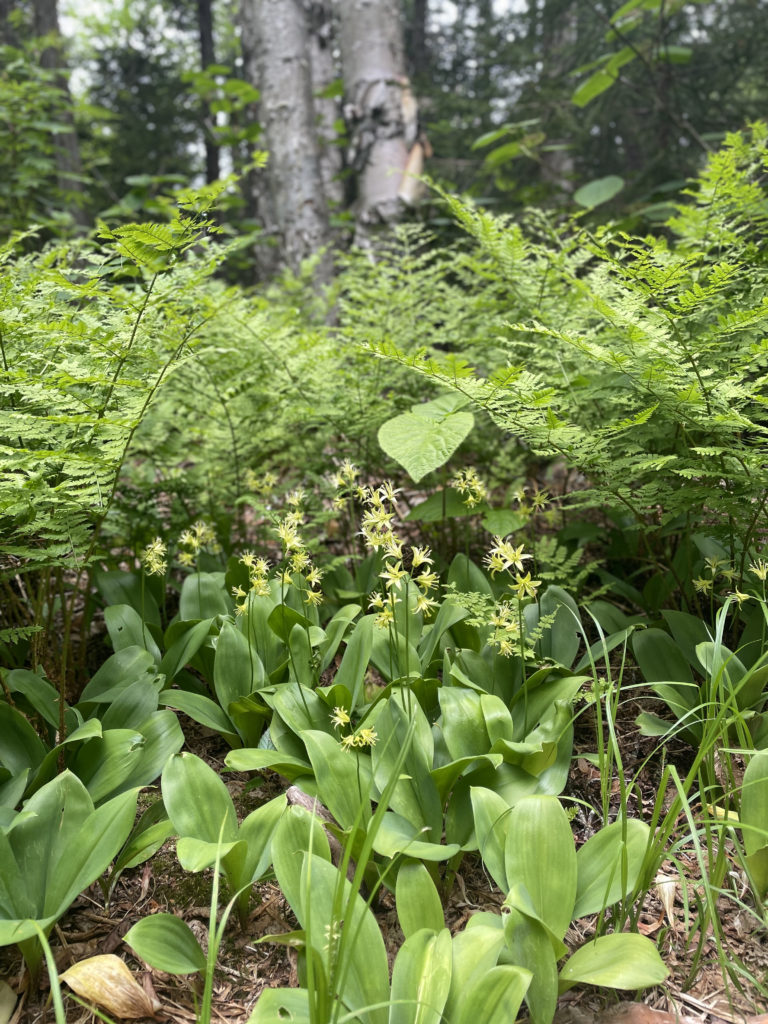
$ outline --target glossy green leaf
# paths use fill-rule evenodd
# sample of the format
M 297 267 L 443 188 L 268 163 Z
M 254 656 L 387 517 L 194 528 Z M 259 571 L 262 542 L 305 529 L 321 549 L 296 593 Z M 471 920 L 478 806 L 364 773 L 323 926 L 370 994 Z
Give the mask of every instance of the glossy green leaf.
M 222 709 L 227 712 L 230 704 L 242 697 L 246 697 L 264 685 L 265 677 L 264 667 L 254 648 L 250 645 L 246 637 L 231 622 L 225 621 L 222 626 L 217 639 L 213 679 L 215 692 Z
M 206 727 L 212 729 L 228 739 L 238 742 L 236 729 L 232 721 L 217 703 L 202 695 L 182 690 L 165 690 L 159 701 L 165 706 L 175 708 Z
M 532 976 L 525 998 L 529 1011 L 531 1024 L 551 1024 L 556 1010 L 558 995 L 558 974 L 556 958 L 548 932 L 538 921 L 527 917 L 515 909 L 511 909 L 504 919 L 504 931 L 507 944 L 513 963 L 530 971 Z
M 468 994 L 475 984 L 487 976 L 491 969 L 495 967 L 505 942 L 501 919 L 497 917 L 494 928 L 483 924 L 469 928 L 453 936 L 452 949 L 452 964 L 451 983 L 444 1013 L 446 1020 L 452 1022 L 468 1009 Z M 474 1019 L 477 1024 L 481 1018 L 478 1013 Z
M 309 995 L 307 989 L 267 988 L 262 991 L 247 1024 L 310 1024 Z
M 118 651 L 134 645 L 145 648 L 152 655 L 155 662 L 159 664 L 161 660 L 161 652 L 149 629 L 137 611 L 129 605 L 124 604 L 108 605 L 104 612 L 105 622 L 114 650 Z
M 516 1018 L 531 978 L 530 972 L 524 968 L 515 966 L 495 966 L 485 976 L 474 981 L 461 1002 L 458 1014 L 454 1019 L 456 1024 L 477 1024 L 480 1020 L 485 1024 L 508 1024 Z
M 641 872 L 650 838 L 650 829 L 644 822 L 630 818 L 625 823 L 626 832 L 624 841 L 622 821 L 617 821 L 605 827 L 591 837 L 577 852 L 577 886 L 576 901 L 573 911 L 574 918 L 584 917 L 602 911 L 633 891 Z
M 140 920 L 128 930 L 124 939 L 125 943 L 142 959 L 151 966 L 164 972 L 181 975 L 204 971 L 206 967 L 206 957 L 196 938 L 187 924 L 179 918 L 171 914 L 159 913 Z
M 445 927 L 444 913 L 441 900 L 431 876 L 424 864 L 415 860 L 406 860 L 401 864 L 397 876 L 395 892 L 398 919 L 406 940 L 424 927 L 436 933 Z
M 323 732 L 308 730 L 302 734 L 312 765 L 322 801 L 342 828 L 349 829 L 356 823 L 364 828 L 371 817 L 370 792 L 371 785 L 370 772 L 361 772 L 358 757 L 355 753 L 342 749 L 338 740 Z
M 302 887 L 301 880 L 304 854 L 310 850 L 330 863 L 331 855 L 328 840 L 322 824 L 318 817 L 312 814 L 306 808 L 296 805 L 288 805 L 281 817 L 272 835 L 272 856 L 276 877 L 287 901 L 299 919 L 304 915 L 303 907 L 306 894 Z
M 435 933 L 426 927 L 406 938 L 398 953 L 393 967 L 391 993 L 392 1002 L 389 1011 L 388 1024 L 440 1024 L 445 1003 L 449 992 L 452 968 L 452 945 L 450 933 L 446 927 Z
M 620 933 L 601 936 L 576 951 L 567 961 L 560 972 L 561 982 L 566 988 L 576 984 L 585 984 L 631 990 L 662 984 L 669 974 L 654 943 L 647 937 L 632 933 Z
M 225 588 L 225 574 L 221 572 L 213 573 L 200 572 L 187 576 L 182 585 L 179 607 L 179 616 L 181 620 L 196 620 L 211 619 L 218 615 L 230 615 L 233 610 L 233 602 Z
M 557 939 L 562 939 L 571 923 L 577 888 L 577 866 L 575 846 L 569 821 L 559 801 L 553 796 L 529 796 L 520 801 L 510 812 L 505 852 L 505 871 L 510 884 L 521 886 L 526 890 L 539 917 Z
M 393 857 L 401 853 L 414 858 L 437 862 L 449 859 L 457 854 L 461 848 L 456 844 L 444 845 L 432 842 L 425 838 L 426 829 L 420 829 L 401 815 L 387 811 L 378 822 L 373 841 L 374 850 L 382 856 Z
M 503 893 L 510 887 L 506 869 L 506 848 L 507 836 L 510 826 L 510 807 L 501 796 L 489 789 L 480 787 L 472 787 L 470 791 L 476 837 L 483 863 Z
M 743 841 L 747 855 L 752 855 L 768 845 L 768 751 L 763 750 L 752 754 L 744 774 L 742 788 L 740 817 L 743 827 Z
M 212 618 L 207 618 L 192 625 L 181 634 L 172 644 L 164 656 L 157 671 L 165 675 L 167 684 L 171 683 L 177 674 L 192 660 L 206 640 L 212 623 Z
M 218 774 L 199 758 L 192 754 L 183 753 L 175 755 L 169 759 L 162 773 L 162 793 L 167 812 L 179 836 L 190 836 L 212 843 L 237 841 L 238 825 L 234 805 L 226 787 Z

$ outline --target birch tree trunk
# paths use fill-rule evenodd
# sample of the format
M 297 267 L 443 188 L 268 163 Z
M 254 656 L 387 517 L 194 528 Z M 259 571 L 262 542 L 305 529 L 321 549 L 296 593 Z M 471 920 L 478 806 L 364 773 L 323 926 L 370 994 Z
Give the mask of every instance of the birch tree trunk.
M 405 59 L 399 0 L 334 0 L 340 23 L 339 39 L 342 59 L 345 94 L 345 115 L 350 135 L 349 163 L 357 173 L 357 242 L 364 245 L 375 225 L 394 221 L 402 215 L 403 205 L 398 195 L 402 187 L 411 149 L 419 144 L 417 108 L 405 72 Z
M 322 184 L 313 100 L 308 33 L 302 0 L 242 0 L 241 10 L 244 50 L 251 55 L 255 77 L 250 78 L 260 91 L 260 116 L 269 157 L 263 178 L 268 190 L 268 203 L 259 197 L 260 214 L 277 237 L 284 260 L 295 272 L 304 259 L 330 242 L 327 206 Z M 330 254 L 326 253 L 318 270 L 319 279 L 329 278 L 331 270 Z

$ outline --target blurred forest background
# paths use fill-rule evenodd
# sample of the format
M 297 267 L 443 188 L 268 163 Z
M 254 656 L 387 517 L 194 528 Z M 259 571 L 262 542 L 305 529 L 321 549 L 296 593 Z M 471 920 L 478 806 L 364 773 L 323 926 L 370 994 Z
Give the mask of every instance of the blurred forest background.
M 667 219 L 670 200 L 729 132 L 766 113 L 768 12 L 765 0 L 631 0 L 621 6 L 613 0 L 145 0 L 90 2 L 58 0 L 0 0 L 0 234 L 42 223 L 49 234 L 66 235 L 96 224 L 170 218 L 175 189 L 232 176 L 216 215 L 225 229 L 241 238 L 243 259 L 228 267 L 244 284 L 271 277 L 282 263 L 295 268 L 320 246 L 360 241 L 373 225 L 410 214 L 440 227 L 439 211 L 406 175 L 423 172 L 448 191 L 461 191 L 501 211 L 537 206 L 610 204 L 601 211 L 640 231 Z

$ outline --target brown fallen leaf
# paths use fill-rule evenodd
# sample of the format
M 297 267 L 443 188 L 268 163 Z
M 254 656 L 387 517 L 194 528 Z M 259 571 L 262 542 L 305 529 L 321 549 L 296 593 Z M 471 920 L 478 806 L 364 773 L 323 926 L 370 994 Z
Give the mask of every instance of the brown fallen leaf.
M 126 1019 L 137 1019 L 156 1016 L 161 1007 L 159 1000 L 150 998 L 144 989 L 135 979 L 126 964 L 115 954 L 105 954 L 86 959 L 73 965 L 61 977 L 77 995 L 101 1007 L 114 1016 Z

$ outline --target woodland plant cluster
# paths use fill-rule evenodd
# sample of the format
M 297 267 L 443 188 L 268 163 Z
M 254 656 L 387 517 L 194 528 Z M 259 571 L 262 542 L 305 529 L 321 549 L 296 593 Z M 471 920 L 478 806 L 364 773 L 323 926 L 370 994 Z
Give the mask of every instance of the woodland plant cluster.
M 0 251 L 2 696 L 0 700 L 0 944 L 21 950 L 30 1000 L 47 963 L 57 1020 L 66 1014 L 52 947 L 55 925 L 94 882 L 107 902 L 124 874 L 147 862 L 171 839 L 184 872 L 214 871 L 207 950 L 181 918 L 161 912 L 138 920 L 124 938 L 131 954 L 165 973 L 199 975 L 197 1018 L 210 1021 L 218 958 L 227 928 L 247 930 L 261 882 L 275 878 L 298 927 L 265 939 L 296 951 L 298 987 L 265 989 L 253 1006 L 250 1022 L 511 1022 L 523 1005 L 533 1024 L 551 1024 L 559 994 L 579 984 L 633 992 L 666 983 L 673 929 L 645 935 L 639 925 L 648 894 L 671 876 L 681 894 L 692 985 L 711 936 L 729 993 L 764 999 L 766 983 L 728 949 L 721 907 L 732 900 L 762 942 L 768 918 L 768 711 L 766 490 L 768 129 L 757 123 L 715 154 L 656 236 L 635 237 L 582 213 L 566 220 L 532 210 L 516 223 L 449 195 L 441 197 L 462 233 L 445 245 L 417 226 L 399 228 L 374 254 L 349 253 L 320 295 L 310 266 L 255 295 L 225 284 L 217 272 L 228 255 L 213 226 L 217 188 L 184 193 L 171 223 L 131 224 L 77 243 L 37 245 L 33 234 L 13 234 Z M 81 960 L 61 976 L 74 992 L 117 1017 L 158 1009 L 112 955 Z M 220 772 L 184 747 L 193 723 L 222 738 L 228 770 L 284 780 L 276 795 L 242 817 Z M 499 896 L 452 934 L 444 913 L 459 871 L 479 862 Z M 592 807 L 569 787 L 577 729 L 593 746 L 577 753 L 599 771 L 600 795 Z M 402 937 L 392 963 L 375 915 L 385 894 L 392 894 Z M 621 747 L 627 727 L 647 738 L 645 762 L 630 765 Z M 572 821 L 590 820 L 591 836 L 576 848 Z M 655 764 L 657 792 L 641 793 L 640 775 Z M 591 937 L 573 947 L 572 921 Z

